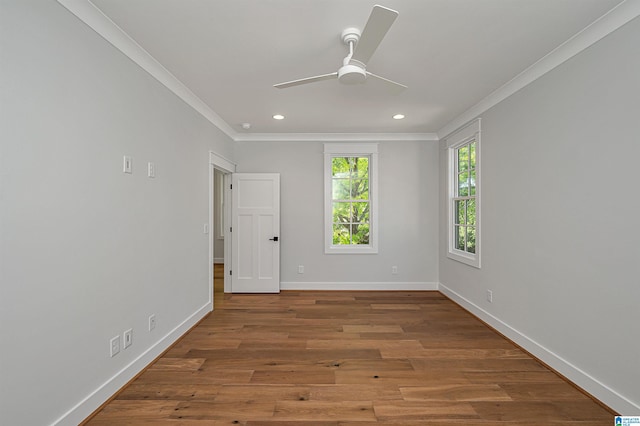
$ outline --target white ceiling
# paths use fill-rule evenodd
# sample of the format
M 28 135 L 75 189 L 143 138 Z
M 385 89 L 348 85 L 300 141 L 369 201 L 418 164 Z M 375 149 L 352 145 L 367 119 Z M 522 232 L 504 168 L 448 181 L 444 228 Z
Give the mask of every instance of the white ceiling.
M 367 70 L 406 85 L 408 89 L 398 92 L 370 78 L 364 85 L 348 86 L 333 80 L 285 89 L 272 88 L 275 83 L 337 71 L 347 52 L 339 37 L 345 27 L 364 27 L 375 1 L 361 0 L 91 0 L 95 5 L 222 119 L 233 133 L 250 138 L 252 134 L 264 137 L 295 133 L 340 133 L 435 134 L 446 125 L 541 59 L 619 4 L 622 0 L 379 0 L 380 4 L 399 11 L 399 16 L 367 66 Z M 271 118 L 276 112 L 285 115 L 285 120 L 277 121 Z M 392 120 L 395 113 L 406 114 L 405 120 Z M 249 131 L 242 128 L 241 123 L 251 123 Z

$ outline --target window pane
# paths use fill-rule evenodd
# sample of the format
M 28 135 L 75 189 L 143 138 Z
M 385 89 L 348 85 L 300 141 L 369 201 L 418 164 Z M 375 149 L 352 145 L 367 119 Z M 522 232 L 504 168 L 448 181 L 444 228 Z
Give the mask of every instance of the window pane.
M 469 183 L 470 195 L 476 195 L 476 171 L 472 169 L 469 173 Z
M 476 201 L 474 200 L 467 200 L 467 214 L 466 216 L 467 220 L 466 224 L 475 226 L 476 224 Z
M 456 200 L 455 203 L 455 223 L 458 224 L 465 224 L 465 201 L 463 200 Z
M 475 169 L 476 161 L 476 144 L 477 143 L 473 142 L 469 145 L 470 158 L 469 167 L 471 169 Z
M 333 245 L 348 245 L 351 243 L 350 238 L 350 231 L 351 225 L 345 224 L 333 224 Z
M 353 186 L 351 187 L 352 193 L 352 199 L 359 200 L 369 200 L 369 179 L 356 179 L 351 181 Z
M 461 147 L 457 150 L 458 152 L 458 172 L 460 172 L 468 170 L 468 166 L 469 162 L 468 163 L 469 153 L 469 149 L 468 145 L 464 145 L 466 146 Z
M 352 237 L 352 244 L 362 244 L 369 245 L 369 224 L 353 224 L 352 227 L 353 234 Z
M 458 174 L 457 179 L 458 177 L 458 196 L 468 196 L 469 194 L 468 181 L 469 175 L 468 177 L 468 172 L 463 172 Z
M 332 198 L 335 200 L 350 200 L 350 179 L 332 179 Z
M 369 157 L 356 157 L 352 159 L 352 166 L 351 173 L 353 178 L 369 178 Z
M 349 165 L 348 158 L 344 157 L 332 157 L 332 176 L 337 177 L 348 178 L 350 170 Z
M 476 231 L 475 227 L 468 227 L 467 230 L 467 246 L 466 251 L 470 253 L 475 253 L 476 243 Z
M 465 242 L 465 227 L 461 226 L 455 226 L 454 229 L 455 248 L 459 250 L 463 250 L 464 252 Z
M 369 202 L 354 202 L 352 206 L 352 223 L 370 223 L 369 212 Z
M 351 222 L 351 203 L 347 202 L 333 202 L 333 223 L 346 223 Z

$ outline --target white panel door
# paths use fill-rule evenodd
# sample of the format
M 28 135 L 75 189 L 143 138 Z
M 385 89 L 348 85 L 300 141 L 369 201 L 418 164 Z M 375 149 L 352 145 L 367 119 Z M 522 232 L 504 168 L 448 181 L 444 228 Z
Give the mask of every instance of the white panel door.
M 233 173 L 232 178 L 232 251 L 233 249 L 231 276 L 232 288 L 232 293 L 276 293 L 280 291 L 279 271 L 280 243 L 279 245 L 280 213 L 279 174 L 255 173 Z

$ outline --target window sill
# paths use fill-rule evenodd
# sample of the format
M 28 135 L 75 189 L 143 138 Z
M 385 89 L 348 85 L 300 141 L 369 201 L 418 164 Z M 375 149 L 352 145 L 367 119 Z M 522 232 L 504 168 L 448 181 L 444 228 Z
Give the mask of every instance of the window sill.
M 448 258 L 465 264 L 476 268 L 480 269 L 480 259 L 478 255 L 470 255 L 460 251 L 449 251 L 447 255 Z
M 374 247 L 369 246 L 361 247 L 349 247 L 331 246 L 325 249 L 325 254 L 378 254 L 378 249 Z

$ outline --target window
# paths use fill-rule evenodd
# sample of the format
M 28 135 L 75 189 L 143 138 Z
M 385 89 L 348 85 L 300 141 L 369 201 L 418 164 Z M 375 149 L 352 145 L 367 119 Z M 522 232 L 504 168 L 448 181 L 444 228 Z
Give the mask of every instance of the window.
M 377 253 L 377 144 L 325 144 L 325 253 Z
M 479 231 L 479 163 L 480 129 L 480 122 L 477 120 L 445 140 L 449 151 L 449 172 L 450 176 L 449 185 L 449 244 L 448 257 L 476 267 L 480 268 Z

